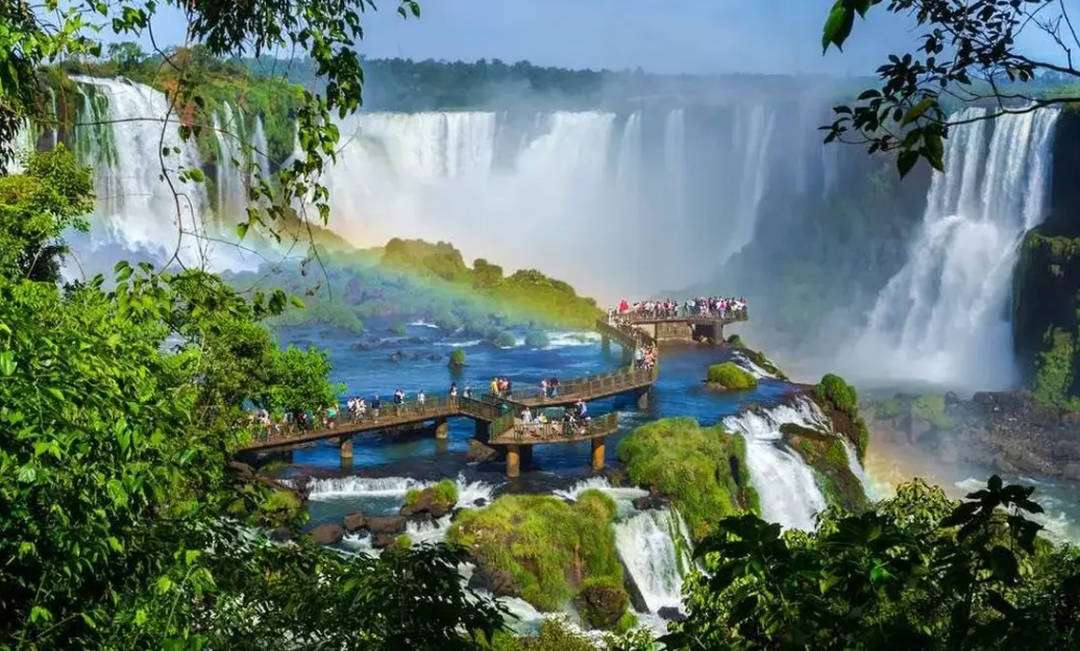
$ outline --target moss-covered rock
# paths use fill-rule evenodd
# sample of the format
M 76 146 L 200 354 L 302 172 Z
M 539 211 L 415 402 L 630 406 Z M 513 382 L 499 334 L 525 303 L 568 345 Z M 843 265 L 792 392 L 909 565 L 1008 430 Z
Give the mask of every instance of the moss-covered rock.
M 464 546 L 477 564 L 477 572 L 489 579 L 498 578 L 502 594 L 519 596 L 542 611 L 557 611 L 573 601 L 586 587 L 602 585 L 622 593 L 623 610 L 616 615 L 616 620 L 622 615 L 627 599 L 623 585 L 623 571 L 616 550 L 612 525 L 616 508 L 614 502 L 600 491 L 584 491 L 573 504 L 549 495 L 503 495 L 485 508 L 462 511 L 448 531 L 447 541 Z M 590 614 L 604 621 L 606 610 Z M 582 597 L 591 603 L 596 595 Z
M 712 365 L 708 368 L 707 381 L 710 386 L 727 390 L 751 390 L 757 387 L 757 380 L 753 375 L 732 362 L 724 362 L 724 363 Z
M 409 517 L 428 515 L 434 518 L 441 517 L 450 511 L 456 505 L 459 496 L 456 483 L 452 480 L 444 479 L 434 485 L 420 489 L 410 489 L 405 496 L 405 502 L 400 511 L 401 515 Z
M 719 518 L 744 512 L 761 512 L 757 494 L 751 485 L 745 463 L 745 442 L 740 436 L 728 433 L 720 426 L 702 428 L 695 419 L 688 418 L 670 418 L 651 422 L 636 429 L 618 444 L 618 454 L 632 482 L 670 497 L 686 522 L 692 539 L 699 540 L 709 533 L 712 526 Z
M 525 337 L 525 345 L 532 348 L 543 348 L 549 345 L 550 341 L 546 333 L 541 330 L 530 330 Z
M 832 421 L 834 431 L 845 436 L 856 448 L 858 459 L 862 461 L 869 443 L 869 431 L 864 420 L 859 414 L 858 405 L 858 398 L 856 390 L 839 376 L 834 374 L 826 374 L 814 388 L 813 395 L 818 405 Z
M 463 368 L 466 364 L 466 354 L 464 350 L 460 348 L 454 348 L 449 355 L 449 366 L 453 368 Z
M 574 604 L 582 618 L 591 628 L 610 629 L 615 627 L 626 612 L 629 601 L 627 593 L 624 588 L 622 581 L 609 576 L 587 578 L 582 584 L 580 589 L 574 599 Z
M 836 435 L 806 428 L 792 423 L 785 423 L 780 428 L 783 439 L 788 446 L 802 457 L 807 464 L 814 469 L 818 484 L 828 503 L 853 512 L 864 510 L 868 504 L 862 484 L 851 470 L 844 445 L 841 439 Z

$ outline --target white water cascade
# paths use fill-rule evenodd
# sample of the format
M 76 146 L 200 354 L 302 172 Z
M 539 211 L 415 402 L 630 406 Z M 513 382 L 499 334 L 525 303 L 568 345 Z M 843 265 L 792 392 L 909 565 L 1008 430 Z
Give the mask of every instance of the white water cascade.
M 798 398 L 793 405 L 781 405 L 768 409 L 748 411 L 724 418 L 722 423 L 728 430 L 741 434 L 746 442 L 746 462 L 752 484 L 759 494 L 763 520 L 780 524 L 786 528 L 813 530 L 814 516 L 826 507 L 826 502 L 816 482 L 813 470 L 794 452 L 783 443 L 780 428 L 781 424 L 790 423 L 817 430 L 830 429 L 819 409 L 807 398 Z
M 737 160 L 741 160 L 741 179 L 737 189 L 737 198 L 726 251 L 721 257 L 723 259 L 737 252 L 753 238 L 761 204 L 768 182 L 770 144 L 773 134 L 776 117 L 775 112 L 765 105 L 756 105 L 748 107 L 737 107 L 733 127 L 734 155 Z
M 72 237 L 72 248 L 80 258 L 90 257 L 98 247 L 116 244 L 158 261 L 168 260 L 175 252 L 186 265 L 236 269 L 255 268 L 257 262 L 233 247 L 205 239 L 217 234 L 209 220 L 210 206 L 204 184 L 179 180 L 181 170 L 201 168 L 201 162 L 193 141 L 182 141 L 177 130 L 179 122 L 162 93 L 147 86 L 121 79 L 73 77 L 75 81 L 92 94 L 91 101 L 84 101 L 80 122 L 93 124 L 75 129 L 76 151 L 94 170 L 97 201 L 90 238 Z M 163 177 L 162 165 L 173 187 Z M 161 121 L 171 115 L 168 126 Z M 169 150 L 169 156 L 160 155 L 165 148 Z
M 685 538 L 685 529 L 678 514 L 670 509 L 643 511 L 615 524 L 615 540 L 619 554 L 642 596 L 650 612 L 655 613 L 662 608 L 682 608 L 681 594 L 684 575 L 693 561 L 689 557 L 689 544 Z
M 1016 379 L 1008 308 L 1010 281 L 1024 232 L 1042 222 L 1049 178 L 1052 134 L 1059 112 L 1045 109 L 1024 114 L 1004 116 L 991 123 L 979 121 L 953 128 L 946 145 L 944 174 L 935 173 L 930 187 L 922 229 L 911 244 L 908 261 L 881 292 L 857 348 L 862 359 L 874 359 L 880 373 L 888 379 L 914 379 L 961 386 L 977 384 L 982 390 L 1011 387 Z M 968 109 L 959 119 L 978 118 L 986 109 Z

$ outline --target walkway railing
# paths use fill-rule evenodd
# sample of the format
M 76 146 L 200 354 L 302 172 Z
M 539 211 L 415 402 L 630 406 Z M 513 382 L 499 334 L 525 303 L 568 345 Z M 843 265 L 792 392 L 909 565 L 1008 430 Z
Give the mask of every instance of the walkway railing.
M 491 437 L 489 444 L 495 445 L 506 444 L 528 444 L 565 442 L 589 439 L 610 434 L 617 429 L 618 421 L 617 414 L 610 413 L 584 422 L 571 423 L 566 421 L 542 423 L 534 421 L 527 424 L 518 419 L 513 419 L 512 428 L 497 436 Z
M 655 314 L 636 312 L 629 312 L 614 315 L 614 318 L 621 322 L 633 324 L 640 324 L 662 322 L 683 322 L 695 324 L 713 323 L 717 321 L 728 323 L 748 320 L 748 308 L 743 308 L 739 310 L 728 310 L 721 312 L 695 313 L 686 314 L 682 309 L 675 315 L 660 312 Z

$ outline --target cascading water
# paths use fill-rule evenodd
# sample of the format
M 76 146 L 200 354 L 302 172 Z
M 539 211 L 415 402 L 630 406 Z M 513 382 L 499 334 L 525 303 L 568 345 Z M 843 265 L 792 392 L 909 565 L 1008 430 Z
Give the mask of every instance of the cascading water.
M 1059 112 L 1045 109 L 1024 114 L 1002 116 L 992 123 L 977 121 L 954 128 L 946 145 L 945 174 L 934 173 L 922 228 L 911 245 L 908 261 L 880 293 L 857 349 L 863 359 L 874 359 L 878 371 L 890 379 L 915 379 L 985 389 L 1006 388 L 1014 384 L 1017 373 L 1012 350 L 1010 321 L 1007 309 L 1011 276 L 1024 232 L 1042 222 L 1050 167 L 1052 133 Z M 981 117 L 986 109 L 975 108 L 958 115 L 961 120 Z
M 180 170 L 201 168 L 201 162 L 193 141 L 180 139 L 176 115 L 170 113 L 167 99 L 163 94 L 145 85 L 124 80 L 76 76 L 71 78 L 80 85 L 84 96 L 83 107 L 74 136 L 77 154 L 94 169 L 96 201 L 94 225 L 90 238 L 71 237 L 72 248 L 80 258 L 88 259 L 99 246 L 117 244 L 160 261 L 169 259 L 175 251 L 186 265 L 199 267 L 245 269 L 255 268 L 258 262 L 233 247 L 212 242 L 204 236 L 218 234 L 205 222 L 210 210 L 204 185 L 179 180 Z M 162 178 L 162 164 L 173 187 Z M 164 125 L 162 120 L 171 115 L 170 124 Z M 161 157 L 166 148 L 170 155 Z
M 746 442 L 746 462 L 752 484 L 759 494 L 763 519 L 776 522 L 787 528 L 810 530 L 814 528 L 814 516 L 826 506 L 826 502 L 816 482 L 813 470 L 783 443 L 780 425 L 792 423 L 815 430 L 829 430 L 819 409 L 807 398 L 797 398 L 793 405 L 782 405 L 766 410 L 754 410 L 723 418 L 723 424 L 728 430 L 741 434 Z
M 615 524 L 615 534 L 616 546 L 623 561 L 650 611 L 654 613 L 663 608 L 682 608 L 681 593 L 684 575 L 690 566 L 689 547 L 682 535 L 684 528 L 677 513 L 669 509 L 643 511 Z
M 730 235 L 723 259 L 739 250 L 752 240 L 759 213 L 759 209 L 767 185 L 769 166 L 770 145 L 775 124 L 775 112 L 765 105 L 757 105 L 749 107 L 738 107 L 733 125 L 733 137 L 736 159 L 742 161 L 742 174 L 734 210 L 735 218 L 730 227 Z

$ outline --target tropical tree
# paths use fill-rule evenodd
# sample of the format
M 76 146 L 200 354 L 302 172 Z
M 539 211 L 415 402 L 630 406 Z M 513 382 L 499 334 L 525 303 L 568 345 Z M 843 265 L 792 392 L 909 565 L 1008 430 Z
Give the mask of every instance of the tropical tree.
M 1073 648 L 1080 640 L 1080 552 L 1068 546 L 1055 546 L 1037 536 L 1041 527 L 1024 515 L 1043 511 L 1031 498 L 1033 488 L 1006 484 L 994 475 L 984 488 L 955 504 L 941 490 L 916 480 L 899 488 L 897 496 L 855 516 L 832 508 L 821 515 L 815 532 L 785 531 L 750 514 L 721 520 L 715 532 L 694 551 L 707 570 L 691 579 L 686 596 L 689 615 L 665 641 L 676 648 L 927 648 L 931 649 L 1006 648 L 1045 649 Z
M 897 166 L 903 176 L 922 158 L 936 169 L 943 170 L 943 142 L 951 127 L 1080 100 L 1080 71 L 1073 59 L 1074 50 L 1080 51 L 1080 40 L 1065 0 L 887 0 L 836 0 L 827 15 L 822 38 L 823 52 L 833 45 L 840 50 L 851 34 L 857 17 L 864 18 L 874 8 L 883 4 L 888 12 L 908 16 L 921 32 L 914 52 L 891 55 L 877 70 L 879 84 L 862 92 L 854 103 L 836 106 L 834 123 L 826 127 L 826 140 L 865 144 L 870 152 L 898 150 Z M 1061 54 L 1055 59 L 1038 58 L 1024 51 L 1017 41 L 1023 35 L 1040 35 Z M 982 105 L 989 110 L 979 115 L 960 115 L 949 108 Z

